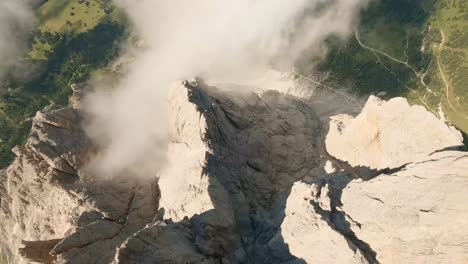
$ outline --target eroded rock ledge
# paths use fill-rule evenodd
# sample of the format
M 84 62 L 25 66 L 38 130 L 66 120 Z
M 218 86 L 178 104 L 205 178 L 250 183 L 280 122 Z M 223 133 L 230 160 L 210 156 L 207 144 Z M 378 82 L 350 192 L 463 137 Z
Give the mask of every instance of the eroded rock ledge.
M 311 101 L 271 91 L 257 93 L 219 90 L 197 81 L 176 84 L 169 94 L 171 139 L 168 152 L 168 166 L 156 176 L 151 174 L 144 180 L 124 175 L 108 180 L 83 170 L 83 166 L 92 155 L 94 147 L 80 127 L 82 115 L 78 108 L 66 108 L 39 112 L 34 119 L 30 138 L 25 146 L 15 149 L 17 158 L 0 176 L 0 236 L 8 238 L 0 242 L 0 259 L 9 263 L 230 263 L 455 263 L 468 262 L 468 231 L 467 227 L 468 207 L 463 201 L 468 200 L 468 153 L 446 149 L 458 146 L 461 141 L 458 132 L 422 109 L 409 106 L 401 99 L 384 102 L 371 98 L 363 112 L 354 120 L 349 116 L 334 117 L 329 132 L 324 129 L 329 126 L 312 110 Z M 75 89 L 77 94 L 71 101 L 74 107 L 79 107 L 80 89 Z

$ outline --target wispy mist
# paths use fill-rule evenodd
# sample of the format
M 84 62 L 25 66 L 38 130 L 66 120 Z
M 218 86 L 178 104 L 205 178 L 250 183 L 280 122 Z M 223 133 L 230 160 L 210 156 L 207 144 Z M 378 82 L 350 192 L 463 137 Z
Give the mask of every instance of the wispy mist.
M 345 38 L 350 34 L 361 9 L 367 4 L 368 0 L 202 0 L 195 1 L 176 0 L 117 0 L 118 5 L 127 12 L 136 33 L 144 42 L 143 47 L 129 66 L 128 72 L 116 89 L 110 90 L 100 89 L 89 98 L 85 105 L 92 117 L 87 127 L 90 136 L 100 144 L 101 151 L 92 164 L 102 174 L 111 175 L 134 169 L 133 173 L 150 174 L 154 172 L 164 158 L 167 143 L 166 94 L 171 82 L 178 80 L 197 76 L 210 80 L 239 80 L 258 77 L 271 68 L 289 70 L 305 51 L 321 54 L 327 51 L 323 41 L 332 35 Z
M 19 65 L 21 53 L 24 49 L 26 44 L 24 40 L 25 35 L 31 28 L 34 18 L 31 6 L 32 6 L 33 1 L 27 0 L 1 0 L 0 5 L 0 78 L 2 78 L 6 72 L 14 67 Z

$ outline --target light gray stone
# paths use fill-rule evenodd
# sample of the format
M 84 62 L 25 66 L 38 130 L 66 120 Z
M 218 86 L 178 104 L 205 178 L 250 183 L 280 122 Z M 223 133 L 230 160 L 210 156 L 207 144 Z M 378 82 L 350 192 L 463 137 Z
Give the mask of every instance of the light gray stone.
M 275 91 L 220 90 L 197 80 L 175 84 L 169 94 L 170 143 L 168 149 L 166 166 L 158 172 L 158 177 L 134 178 L 130 173 L 107 179 L 86 169 L 86 164 L 100 149 L 86 137 L 80 125 L 83 119 L 78 103 L 84 92 L 76 87 L 71 101 L 73 108 L 54 109 L 50 107 L 38 113 L 34 119 L 31 134 L 25 146 L 15 148 L 16 160 L 0 174 L 0 237 L 0 260 L 9 263 L 175 263 L 231 264 L 244 263 L 463 263 L 467 262 L 467 230 L 468 208 L 465 203 L 468 184 L 468 153 L 446 150 L 461 144 L 461 134 L 420 107 L 411 107 L 402 99 L 393 99 L 387 102 L 371 97 L 363 112 L 355 118 L 344 116 L 333 118 L 325 143 L 328 116 L 344 108 L 334 107 L 318 110 L 324 103 L 317 103 L 309 93 L 291 91 L 290 86 L 282 84 L 283 92 Z M 302 94 L 307 94 L 306 98 L 294 97 Z M 372 170 L 390 168 L 386 171 Z
M 447 125 L 421 106 L 410 106 L 405 98 L 394 98 L 386 102 L 372 95 L 361 113 L 355 118 L 348 115 L 340 115 L 332 117 L 328 134 L 326 140 L 327 149 L 330 154 L 339 159 L 347 162 L 353 166 L 365 166 L 373 169 L 396 168 L 406 164 L 411 163 L 436 151 L 463 145 L 461 133 L 454 128 Z

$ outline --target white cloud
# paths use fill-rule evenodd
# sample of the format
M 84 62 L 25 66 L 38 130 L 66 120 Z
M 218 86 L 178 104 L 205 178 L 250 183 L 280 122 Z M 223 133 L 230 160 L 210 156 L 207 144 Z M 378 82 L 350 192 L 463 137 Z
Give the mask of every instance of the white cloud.
M 32 1 L 18 0 L 1 0 L 0 5 L 0 79 L 6 71 L 19 63 L 19 57 L 23 48 L 25 47 L 24 35 L 31 27 L 33 20 L 33 16 L 31 6 Z
M 87 128 L 91 137 L 101 144 L 102 150 L 95 163 L 101 173 L 113 174 L 132 168 L 149 168 L 143 173 L 150 173 L 155 170 L 164 156 L 166 141 L 166 122 L 165 105 L 166 93 L 170 83 L 176 80 L 200 76 L 206 79 L 242 79 L 256 76 L 273 67 L 289 68 L 306 52 L 324 53 L 324 40 L 333 35 L 345 38 L 351 33 L 360 10 L 367 4 L 367 0 L 201 0 L 194 1 L 180 0 L 117 0 L 118 5 L 126 11 L 136 32 L 144 41 L 145 47 L 136 57 L 130 66 L 128 73 L 115 90 L 98 92 L 89 98 L 86 107 L 91 112 L 92 120 Z

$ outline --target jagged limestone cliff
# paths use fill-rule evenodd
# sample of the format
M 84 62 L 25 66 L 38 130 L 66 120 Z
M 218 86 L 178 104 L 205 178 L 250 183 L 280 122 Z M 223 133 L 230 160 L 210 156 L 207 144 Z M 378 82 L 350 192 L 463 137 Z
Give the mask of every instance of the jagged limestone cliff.
M 461 202 L 468 198 L 468 153 L 455 150 L 461 141 L 458 133 L 422 109 L 406 106 L 395 112 L 385 103 L 372 98 L 358 118 L 346 117 L 346 126 L 332 123 L 328 132 L 328 119 L 317 114 L 313 98 L 300 98 L 275 91 L 253 92 L 225 91 L 195 81 L 176 84 L 169 94 L 171 141 L 168 150 L 168 163 L 158 175 L 149 175 L 144 179 L 123 175 L 108 179 L 89 173 L 84 166 L 98 148 L 87 138 L 80 125 L 84 116 L 79 109 L 77 97 L 71 99 L 75 108 L 46 109 L 35 116 L 30 137 L 26 146 L 14 149 L 17 156 L 13 164 L 0 173 L 0 235 L 6 239 L 0 241 L 1 254 L 7 263 L 204 263 L 429 263 L 463 263 L 468 261 L 468 231 L 465 220 L 468 216 L 468 206 Z M 417 154 L 408 159 L 408 152 L 385 147 L 385 140 L 408 131 L 417 131 L 418 125 L 422 128 L 417 136 L 425 140 L 420 150 L 413 142 L 413 134 L 408 134 L 397 143 Z M 366 156 L 365 148 L 378 149 L 379 158 Z M 372 124 L 372 131 L 359 131 L 360 123 Z M 382 123 L 407 124 L 412 121 L 414 128 Z M 358 142 L 349 138 L 361 132 Z M 437 143 L 444 136 L 448 143 Z M 342 151 L 336 146 L 337 142 L 342 142 Z M 439 132 L 427 130 L 437 126 Z M 426 122 L 418 123 L 418 117 Z

